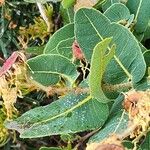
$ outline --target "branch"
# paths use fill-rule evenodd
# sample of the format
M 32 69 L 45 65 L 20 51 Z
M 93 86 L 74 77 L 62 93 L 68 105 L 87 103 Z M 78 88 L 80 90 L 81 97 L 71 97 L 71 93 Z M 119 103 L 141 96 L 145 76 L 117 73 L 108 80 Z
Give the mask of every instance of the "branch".
M 106 84 L 102 85 L 102 88 L 106 91 L 115 92 L 113 91 L 123 90 L 121 91 L 126 90 L 132 88 L 132 82 L 127 82 L 125 83 L 116 84 L 114 85 L 110 84 Z
M 33 80 L 32 80 L 28 83 L 30 83 L 36 87 L 36 89 L 42 90 L 46 92 L 48 96 L 56 94 L 61 95 L 63 95 L 67 93 L 72 92 L 77 94 L 86 93 L 90 93 L 90 88 L 88 87 L 78 87 L 80 86 L 73 88 L 74 87 L 69 87 L 53 86 L 47 86 L 49 87 L 44 86 L 41 84 Z M 108 84 L 104 84 L 102 87 L 105 91 L 112 92 L 120 90 L 126 90 L 132 87 L 132 83 L 130 82 L 126 82 L 128 83 L 123 83 L 114 85 Z

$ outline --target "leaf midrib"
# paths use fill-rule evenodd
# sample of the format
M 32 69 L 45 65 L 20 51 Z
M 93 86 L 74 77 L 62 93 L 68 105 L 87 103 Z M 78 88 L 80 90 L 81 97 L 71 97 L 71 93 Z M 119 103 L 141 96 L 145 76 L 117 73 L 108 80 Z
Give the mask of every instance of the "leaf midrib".
M 136 15 L 134 20 L 137 20 L 140 10 L 140 9 L 142 5 L 143 0 L 140 0 L 137 10 Z
M 45 123 L 49 121 L 51 121 L 60 117 L 64 116 L 69 113 L 81 106 L 86 103 L 93 98 L 89 95 L 88 97 L 87 97 L 76 105 L 69 109 L 64 112 L 50 118 L 46 119 L 45 120 L 34 123 L 30 128 L 34 128 L 33 127 L 43 123 Z
M 123 65 L 122 63 L 116 55 L 114 55 L 114 58 L 115 60 L 119 65 L 125 73 L 129 79 L 132 79 L 132 76 L 128 71 Z M 103 38 L 98 31 L 95 26 L 91 21 L 90 19 L 82 9 L 82 11 L 83 13 L 90 23 L 96 32 L 98 36 L 99 36 L 102 41 L 103 39 Z M 110 48 L 108 45 L 108 49 L 110 52 Z M 110 24 L 111 24 L 111 23 L 110 22 Z
M 82 9 L 82 11 L 83 13 L 88 20 L 91 24 L 94 29 L 99 37 L 100 37 L 101 40 L 103 40 L 103 38 L 98 31 L 95 26 L 90 19 Z

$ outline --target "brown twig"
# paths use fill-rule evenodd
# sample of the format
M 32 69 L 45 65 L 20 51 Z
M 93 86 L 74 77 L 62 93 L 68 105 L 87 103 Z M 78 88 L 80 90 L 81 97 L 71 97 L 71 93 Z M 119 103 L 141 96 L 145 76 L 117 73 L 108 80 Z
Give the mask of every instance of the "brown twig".
M 97 130 L 94 130 L 82 137 L 78 143 L 75 147 L 74 149 L 76 149 L 74 150 L 78 149 L 79 146 L 83 144 L 82 143 L 94 134 L 98 131 L 99 131 L 99 129 L 95 129 Z
M 41 84 L 36 82 L 36 81 L 31 80 L 32 84 L 36 86 L 36 88 L 37 86 L 39 90 L 42 90 L 46 92 L 48 96 L 56 94 L 61 95 L 63 95 L 67 93 L 72 93 L 70 92 L 77 94 L 79 94 L 84 93 L 82 94 L 88 93 L 86 94 L 90 93 L 90 88 L 88 87 L 65 87 L 55 86 L 51 86 L 47 87 L 42 85 Z M 132 83 L 131 82 L 127 82 L 127 83 L 116 84 L 116 85 L 105 84 L 102 86 L 105 91 L 113 92 L 119 90 L 123 90 L 128 89 L 132 87 Z

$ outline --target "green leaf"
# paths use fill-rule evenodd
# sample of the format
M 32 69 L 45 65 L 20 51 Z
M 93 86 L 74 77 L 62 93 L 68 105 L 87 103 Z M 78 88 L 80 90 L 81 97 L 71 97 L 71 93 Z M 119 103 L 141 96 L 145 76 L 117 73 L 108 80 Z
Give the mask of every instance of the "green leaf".
M 110 49 L 108 53 L 105 52 L 109 49 L 108 48 L 110 43 L 112 39 L 113 38 L 106 38 L 97 44 L 94 49 L 91 61 L 91 66 L 90 70 L 89 83 L 91 94 L 91 96 L 97 99 L 101 102 L 105 103 L 109 101 L 104 94 L 102 90 L 101 84 L 103 75 L 107 65 L 110 60 L 111 60 L 115 53 L 115 48 L 114 46 Z
M 122 144 L 123 144 L 124 147 L 128 150 L 133 150 L 134 148 L 134 143 L 133 145 L 132 141 L 127 140 L 123 140 Z
M 67 9 L 64 9 L 61 5 L 60 8 L 60 13 L 62 17 L 63 23 L 65 25 L 71 23 L 75 22 L 74 21 L 74 7 L 71 7 Z
M 148 50 L 143 53 L 144 57 L 147 67 L 150 67 L 150 50 Z
M 74 133 L 88 130 L 92 130 L 100 127 L 103 125 L 107 118 L 109 113 L 108 110 L 108 106 L 105 104 L 101 103 L 95 99 L 91 99 L 91 97 L 83 94 L 70 94 L 66 96 L 65 96 L 54 102 L 48 105 L 43 107 L 39 107 L 28 111 L 14 121 L 6 122 L 6 126 L 8 129 L 12 129 L 16 130 L 20 132 L 20 137 L 23 138 L 32 138 L 48 136 L 53 135 L 63 134 Z
M 43 51 L 45 47 L 45 45 L 40 46 L 28 47 L 26 50 L 26 52 L 31 54 L 38 55 L 43 54 Z
M 150 39 L 150 18 L 148 24 L 146 31 L 144 33 L 144 37 L 143 41 L 147 41 L 145 40 Z M 145 45 L 147 45 L 146 43 Z M 149 48 L 150 48 L 150 47 L 149 46 Z
M 128 8 L 124 5 L 120 3 L 115 3 L 109 7 L 104 13 L 104 15 L 112 22 L 124 21 L 123 20 L 125 21 L 129 19 L 130 17 L 130 13 Z
M 55 84 L 59 81 L 60 77 L 61 76 L 65 77 L 72 84 L 77 76 L 76 66 L 68 59 L 66 57 L 56 54 L 43 54 L 28 60 L 27 64 L 28 63 L 30 67 L 30 73 L 33 79 L 34 80 L 46 86 L 53 84 Z
M 102 6 L 103 11 L 105 11 L 112 5 L 116 3 L 120 3 L 120 0 L 105 0 L 105 1 Z
M 139 43 L 142 53 L 146 52 L 148 50 L 143 44 L 139 42 Z
M 98 11 L 94 9 L 81 8 L 75 15 L 75 36 L 88 61 L 90 61 L 93 52 L 92 51 L 97 43 L 103 40 L 103 35 L 102 33 L 109 27 L 110 21 L 103 15 Z
M 149 77 L 147 78 L 148 77 L 144 77 L 142 80 L 134 85 L 134 89 L 138 91 L 138 90 L 147 91 L 145 90 L 150 89 L 150 84 Z
M 71 23 L 71 24 L 66 25 L 53 34 L 49 40 L 49 42 L 47 43 L 45 48 L 44 51 L 45 54 L 57 54 L 57 52 L 56 48 L 58 44 L 62 41 L 66 39 L 73 38 L 74 36 L 74 24 Z
M 123 105 L 122 104 L 124 99 L 124 95 L 122 94 L 120 94 L 115 100 L 110 110 L 110 115 L 113 116 L 115 115 L 123 109 Z
M 150 0 L 128 0 L 127 5 L 128 9 L 129 7 L 130 12 L 134 14 L 135 15 L 135 19 L 136 23 L 134 30 L 135 28 L 135 32 L 134 33 L 138 36 L 140 37 L 141 35 L 143 38 L 143 33 L 145 32 L 148 25 L 148 23 L 150 19 L 150 10 L 149 8 L 150 4 Z
M 70 7 L 74 4 L 76 0 L 62 0 L 62 6 L 66 9 Z
M 111 23 L 109 19 L 98 11 L 94 9 L 82 8 L 76 13 L 75 18 L 75 35 L 78 42 L 81 48 L 89 62 L 91 60 L 92 52 L 96 44 L 105 38 L 109 37 L 113 37 L 112 42 L 110 43 L 115 43 L 116 45 L 116 49 L 115 53 L 120 62 L 121 62 L 122 66 L 116 60 L 112 59 L 108 65 L 106 69 L 104 77 L 104 81 L 111 84 L 116 84 L 124 81 L 128 79 L 129 77 L 127 76 L 124 70 L 125 70 L 131 74 L 131 77 L 133 82 L 137 82 L 141 80 L 145 73 L 146 67 L 144 59 L 141 50 L 137 41 L 131 32 L 125 27 L 116 23 Z M 123 70 L 122 65 L 125 69 Z
M 150 132 L 148 132 L 145 139 L 140 146 L 139 150 L 149 150 L 150 148 Z
M 73 56 L 72 51 L 72 45 L 75 39 L 74 37 L 72 38 L 71 38 L 63 40 L 60 42 L 59 43 L 56 48 L 58 54 L 62 55 L 70 59 L 72 59 Z
M 124 113 L 121 111 L 119 111 L 117 115 L 111 118 L 110 117 L 108 123 L 106 123 L 106 124 L 103 129 L 102 129 L 97 133 L 90 138 L 88 143 L 99 142 L 100 142 L 106 138 L 107 138 L 111 135 L 114 134 L 118 134 L 118 135 L 122 133 L 127 129 L 128 125 L 128 115 Z

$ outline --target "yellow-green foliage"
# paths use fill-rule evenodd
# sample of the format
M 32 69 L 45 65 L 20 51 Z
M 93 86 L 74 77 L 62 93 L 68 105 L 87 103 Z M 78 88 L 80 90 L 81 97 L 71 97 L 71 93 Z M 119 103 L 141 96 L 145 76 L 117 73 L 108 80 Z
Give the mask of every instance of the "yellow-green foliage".
M 4 113 L 3 109 L 0 109 L 0 146 L 1 148 L 4 144 L 5 146 L 6 141 L 7 143 L 8 135 L 8 131 L 6 128 L 5 129 L 4 122 L 6 118 L 5 111 Z
M 45 21 L 41 16 L 37 17 L 34 18 L 33 21 L 34 19 L 34 24 L 29 24 L 29 27 L 28 28 L 24 27 L 20 27 L 19 32 L 19 33 L 24 40 L 25 38 L 28 42 L 30 39 L 34 39 L 33 40 L 37 38 L 41 39 L 42 43 L 44 43 L 44 39 L 48 36 L 50 35 L 53 30 L 53 26 L 52 19 L 53 10 L 52 6 L 47 4 L 44 8 L 45 8 L 45 12 L 47 17 L 49 20 L 49 24 L 50 28 L 49 26 L 50 29 L 48 29 L 48 27 Z

